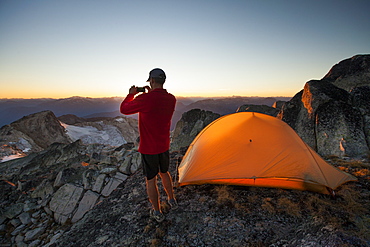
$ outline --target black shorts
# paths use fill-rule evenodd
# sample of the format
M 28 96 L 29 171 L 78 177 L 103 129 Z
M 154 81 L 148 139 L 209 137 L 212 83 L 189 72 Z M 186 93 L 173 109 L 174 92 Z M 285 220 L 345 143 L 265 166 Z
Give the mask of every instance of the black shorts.
M 141 154 L 142 160 L 142 165 L 144 174 L 148 180 L 150 180 L 154 178 L 159 172 L 160 171 L 161 173 L 165 173 L 168 171 L 169 167 L 169 151 L 167 151 L 162 153 L 153 155 L 145 154 Z

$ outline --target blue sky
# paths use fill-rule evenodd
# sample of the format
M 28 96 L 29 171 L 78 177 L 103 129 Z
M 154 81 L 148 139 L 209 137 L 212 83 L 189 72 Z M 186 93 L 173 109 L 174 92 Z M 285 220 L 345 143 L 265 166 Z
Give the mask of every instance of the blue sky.
M 292 96 L 303 88 L 304 84 L 311 79 L 321 79 L 334 64 L 358 54 L 370 54 L 370 20 L 369 16 L 370 0 L 341 1 L 316 0 L 310 1 L 297 0 L 229 1 L 206 0 L 192 1 L 173 1 L 65 0 L 61 1 L 43 0 L 0 0 L 0 98 L 38 98 L 43 97 L 62 98 L 74 96 L 99 97 L 126 96 L 130 85 L 144 86 L 150 69 L 161 67 L 167 74 L 166 88 L 177 96 Z

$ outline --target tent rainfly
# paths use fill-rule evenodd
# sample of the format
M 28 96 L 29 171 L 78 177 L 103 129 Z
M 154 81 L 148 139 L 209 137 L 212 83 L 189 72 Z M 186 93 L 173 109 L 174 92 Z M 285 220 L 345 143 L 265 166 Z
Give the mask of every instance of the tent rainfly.
M 189 147 L 179 167 L 179 186 L 191 184 L 223 184 L 281 188 L 312 191 L 327 194 L 345 182 L 358 180 L 356 178 L 338 169 L 324 161 L 315 151 L 308 146 L 288 124 L 272 116 L 253 112 L 240 112 L 221 117 L 210 124 L 200 132 Z

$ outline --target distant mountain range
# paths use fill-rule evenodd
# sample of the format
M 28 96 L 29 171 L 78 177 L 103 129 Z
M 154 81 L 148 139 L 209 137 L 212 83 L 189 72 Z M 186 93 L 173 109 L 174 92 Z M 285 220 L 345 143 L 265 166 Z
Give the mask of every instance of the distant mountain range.
M 73 114 L 81 117 L 100 112 L 108 112 L 118 108 L 122 99 L 117 97 L 115 98 L 96 98 L 74 97 L 59 99 L 0 99 L 0 126 L 8 124 L 30 114 L 40 112 L 46 110 L 52 110 L 56 116 L 59 116 L 67 114 Z
M 114 117 L 123 115 L 119 111 L 119 107 L 124 97 L 98 98 L 92 98 L 75 96 L 70 98 L 56 99 L 45 98 L 37 99 L 0 99 L 0 127 L 4 125 L 9 124 L 27 115 L 47 110 L 51 110 L 57 117 L 68 114 L 72 114 L 84 118 L 107 117 Z M 173 120 L 173 127 L 184 112 L 198 108 L 204 110 L 208 110 L 222 115 L 229 114 L 236 111 L 241 105 L 246 104 L 266 105 L 270 106 L 277 101 L 288 101 L 292 97 L 240 97 L 235 96 L 231 97 L 208 98 L 202 97 L 177 97 L 177 104 Z M 134 118 L 138 116 L 133 115 Z

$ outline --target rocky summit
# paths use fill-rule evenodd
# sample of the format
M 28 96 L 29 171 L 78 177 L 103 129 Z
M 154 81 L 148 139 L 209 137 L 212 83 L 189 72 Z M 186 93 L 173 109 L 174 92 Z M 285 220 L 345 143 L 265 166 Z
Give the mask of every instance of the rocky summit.
M 370 99 L 369 95 L 370 89 L 370 80 L 368 75 L 370 70 L 369 55 L 357 56 L 342 62 L 332 68 L 330 73 L 321 80 L 312 80 L 306 83 L 303 90 L 299 92 L 289 101 L 284 104 L 277 117 L 288 123 L 298 134 L 304 141 L 321 155 L 325 156 L 332 155 L 343 157 L 347 156 L 352 157 L 368 157 L 370 144 L 369 139 Z M 349 84 L 352 80 L 357 82 L 354 84 Z
M 0 157 L 3 161 L 0 165 L 0 246 L 92 247 L 111 246 L 295 246 L 370 246 L 370 165 L 369 161 L 370 133 L 370 84 L 367 79 L 369 70 L 368 55 L 359 55 L 339 63 L 322 80 L 311 80 L 288 102 L 276 102 L 273 108 L 242 103 L 238 111 L 256 111 L 276 116 L 286 122 L 300 135 L 303 140 L 325 158 L 328 163 L 356 177 L 358 181 L 346 183 L 335 189 L 335 195 L 325 195 L 312 192 L 283 189 L 204 184 L 175 187 L 175 193 L 179 206 L 176 210 L 171 209 L 160 181 L 161 206 L 166 218 L 159 224 L 149 216 L 150 205 L 146 193 L 145 183 L 141 167 L 141 157 L 137 150 L 138 129 L 136 120 L 122 117 L 87 119 L 68 114 L 57 119 L 52 111 L 46 111 L 32 114 L 0 128 Z M 182 114 L 172 134 L 170 171 L 174 181 L 178 178 L 177 168 L 190 143 L 208 124 L 219 118 L 221 114 L 199 109 L 192 109 Z M 354 85 L 346 85 L 353 80 Z

